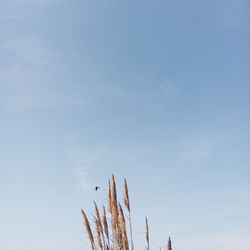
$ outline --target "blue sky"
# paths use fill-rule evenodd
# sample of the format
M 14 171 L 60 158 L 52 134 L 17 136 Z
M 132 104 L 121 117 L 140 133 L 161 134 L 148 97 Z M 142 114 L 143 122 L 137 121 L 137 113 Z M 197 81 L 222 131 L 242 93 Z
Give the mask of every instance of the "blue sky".
M 1 5 L 0 14 L 0 182 L 0 248 L 6 250 L 71 250 L 90 249 L 81 219 L 80 208 L 84 208 L 89 216 L 93 214 L 92 201 L 96 200 L 99 205 L 105 202 L 107 181 L 114 172 L 121 197 L 123 176 L 127 178 L 132 206 L 135 244 L 138 249 L 144 249 L 144 215 L 149 219 L 152 250 L 166 247 L 168 235 L 172 237 L 174 250 L 249 250 L 250 243 L 249 102 L 248 13 L 248 0 L 214 0 L 208 1 L 160 0 L 156 1 L 142 0 L 71 1 L 61 0 L 0 0 Z M 95 184 L 103 188 L 98 192 L 93 191 Z

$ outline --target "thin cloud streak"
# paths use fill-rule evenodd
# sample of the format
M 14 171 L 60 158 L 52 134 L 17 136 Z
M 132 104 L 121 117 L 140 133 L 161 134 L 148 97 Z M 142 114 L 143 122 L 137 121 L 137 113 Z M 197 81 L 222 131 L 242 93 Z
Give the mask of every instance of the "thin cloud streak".
M 0 20 L 5 20 L 18 19 L 27 17 L 30 16 L 26 14 L 24 15 L 10 16 L 0 16 Z

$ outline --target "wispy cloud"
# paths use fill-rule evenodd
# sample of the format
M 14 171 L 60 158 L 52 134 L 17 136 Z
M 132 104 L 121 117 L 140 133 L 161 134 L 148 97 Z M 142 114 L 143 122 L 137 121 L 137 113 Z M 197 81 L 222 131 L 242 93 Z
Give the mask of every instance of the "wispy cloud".
M 46 7 L 56 2 L 58 2 L 58 0 L 10 0 L 1 3 L 2 11 L 3 11 L 4 9 L 5 13 L 20 13 L 20 10 L 29 10 L 33 9 L 33 10 L 37 9 L 41 9 L 42 7 Z M 6 16 L 8 15 L 4 15 Z
M 30 16 L 26 14 L 24 15 L 16 15 L 10 16 L 12 15 L 8 16 L 0 16 L 0 20 L 5 20 L 18 19 L 27 17 Z
M 8 52 L 5 62 L 0 68 L 0 93 L 2 106 L 7 112 L 18 109 L 18 110 L 44 108 L 50 108 L 70 106 L 88 106 L 94 99 L 98 99 L 98 96 L 101 92 L 96 87 L 86 83 L 65 82 L 60 76 L 53 74 L 55 63 L 55 55 L 53 49 L 49 48 L 40 40 L 31 36 L 28 36 L 5 42 L 0 46 L 1 50 Z
M 89 148 L 82 146 L 81 150 L 78 154 L 80 159 L 79 163 L 83 166 L 83 172 L 94 169 L 101 169 L 105 172 L 111 172 L 116 171 L 118 165 L 119 167 L 119 171 L 121 175 L 128 170 L 128 166 L 133 169 L 133 165 L 137 168 L 133 170 L 139 174 L 143 173 L 145 176 L 157 177 L 158 182 L 166 181 L 168 177 L 167 172 L 175 170 L 180 170 L 184 168 L 190 168 L 204 165 L 200 164 L 211 158 L 217 149 L 215 138 L 214 140 L 210 137 L 208 141 L 207 136 L 201 136 L 194 135 L 192 140 L 187 138 L 180 142 L 176 141 L 171 143 L 165 144 L 161 143 L 161 142 L 148 145 L 134 144 L 125 146 L 112 145 L 108 145 Z M 81 170 L 79 170 L 78 175 L 82 175 Z M 88 166 L 88 169 L 84 168 Z
M 27 63 L 45 64 L 52 63 L 53 59 L 55 55 L 41 40 L 32 36 L 23 36 L 25 37 L 20 37 L 14 40 L 4 42 L 1 47 L 5 50 L 8 50 L 10 54 L 9 55 L 8 61 L 19 60 L 20 63 Z
M 18 39 L 6 41 L 1 45 L 0 50 L 8 51 L 8 55 L 5 59 L 6 63 L 0 68 L 0 80 L 1 100 L 4 104 L 5 109 L 15 109 L 22 110 L 20 109 L 56 108 L 68 106 L 95 107 L 111 99 L 124 105 L 130 105 L 134 103 L 138 108 L 149 109 L 158 109 L 162 102 L 165 102 L 170 96 L 175 95 L 177 90 L 174 84 L 167 81 L 162 81 L 154 82 L 154 79 L 144 79 L 138 82 L 134 79 L 136 87 L 127 88 L 125 84 L 117 86 L 113 84 L 106 84 L 97 79 L 86 80 L 83 82 L 64 81 L 59 75 L 54 75 L 53 71 L 56 66 L 56 53 L 39 39 L 31 36 L 16 38 Z
M 90 187 L 92 182 L 89 173 L 96 165 L 96 161 L 98 161 L 98 155 L 91 154 L 84 150 L 80 148 L 76 148 L 78 149 L 74 149 L 71 153 L 71 159 L 74 166 L 73 171 L 76 177 L 77 181 L 78 184 L 81 190 L 85 190 L 89 188 Z
M 56 49 L 51 47 L 39 38 L 30 35 L 19 37 L 13 40 L 7 40 L 0 45 L 0 49 L 5 52 L 5 63 L 0 69 L 1 92 L 2 102 L 5 102 L 5 107 L 12 109 L 55 108 L 68 106 L 93 107 L 99 107 L 101 103 L 106 103 L 111 101 L 124 105 L 135 105 L 138 109 L 151 110 L 159 110 L 168 99 L 178 93 L 178 88 L 173 82 L 167 79 L 158 79 L 153 75 L 143 75 L 143 77 L 137 77 L 131 78 L 132 83 L 127 84 L 123 82 L 122 84 L 106 83 L 100 78 L 96 77 L 77 82 L 73 81 L 65 81 L 58 73 L 54 75 L 54 69 L 58 69 L 60 62 L 57 57 L 57 53 L 59 53 Z
M 77 179 L 77 183 L 78 182 L 81 189 L 83 190 L 87 189 L 90 185 L 89 179 L 88 176 L 88 167 L 86 166 L 81 166 L 74 168 L 74 172 Z

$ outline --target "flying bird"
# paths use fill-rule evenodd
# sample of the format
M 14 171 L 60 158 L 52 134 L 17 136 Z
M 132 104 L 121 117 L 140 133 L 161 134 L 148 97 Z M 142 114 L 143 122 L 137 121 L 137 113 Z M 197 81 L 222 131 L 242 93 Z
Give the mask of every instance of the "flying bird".
M 95 191 L 96 191 L 101 188 L 97 186 L 95 187 Z

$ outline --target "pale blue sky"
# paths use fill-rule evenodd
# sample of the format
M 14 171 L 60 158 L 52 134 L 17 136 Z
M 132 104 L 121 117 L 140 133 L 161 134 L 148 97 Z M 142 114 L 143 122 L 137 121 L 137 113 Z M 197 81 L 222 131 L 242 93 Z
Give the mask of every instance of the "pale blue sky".
M 85 250 L 90 248 L 81 219 L 80 208 L 84 208 L 89 216 L 93 214 L 92 201 L 96 200 L 99 205 L 105 202 L 107 181 L 113 172 L 117 178 L 117 185 L 121 194 L 123 177 L 127 178 L 133 210 L 134 236 L 137 249 L 144 249 L 144 215 L 149 217 L 152 250 L 166 247 L 168 235 L 172 237 L 174 250 L 250 250 L 250 181 L 249 158 L 249 34 L 247 30 L 249 23 L 249 5 L 247 0 L 174 0 L 125 0 L 77 0 L 0 0 L 0 199 L 0 250 Z M 102 190 L 95 192 L 94 185 L 102 186 Z

